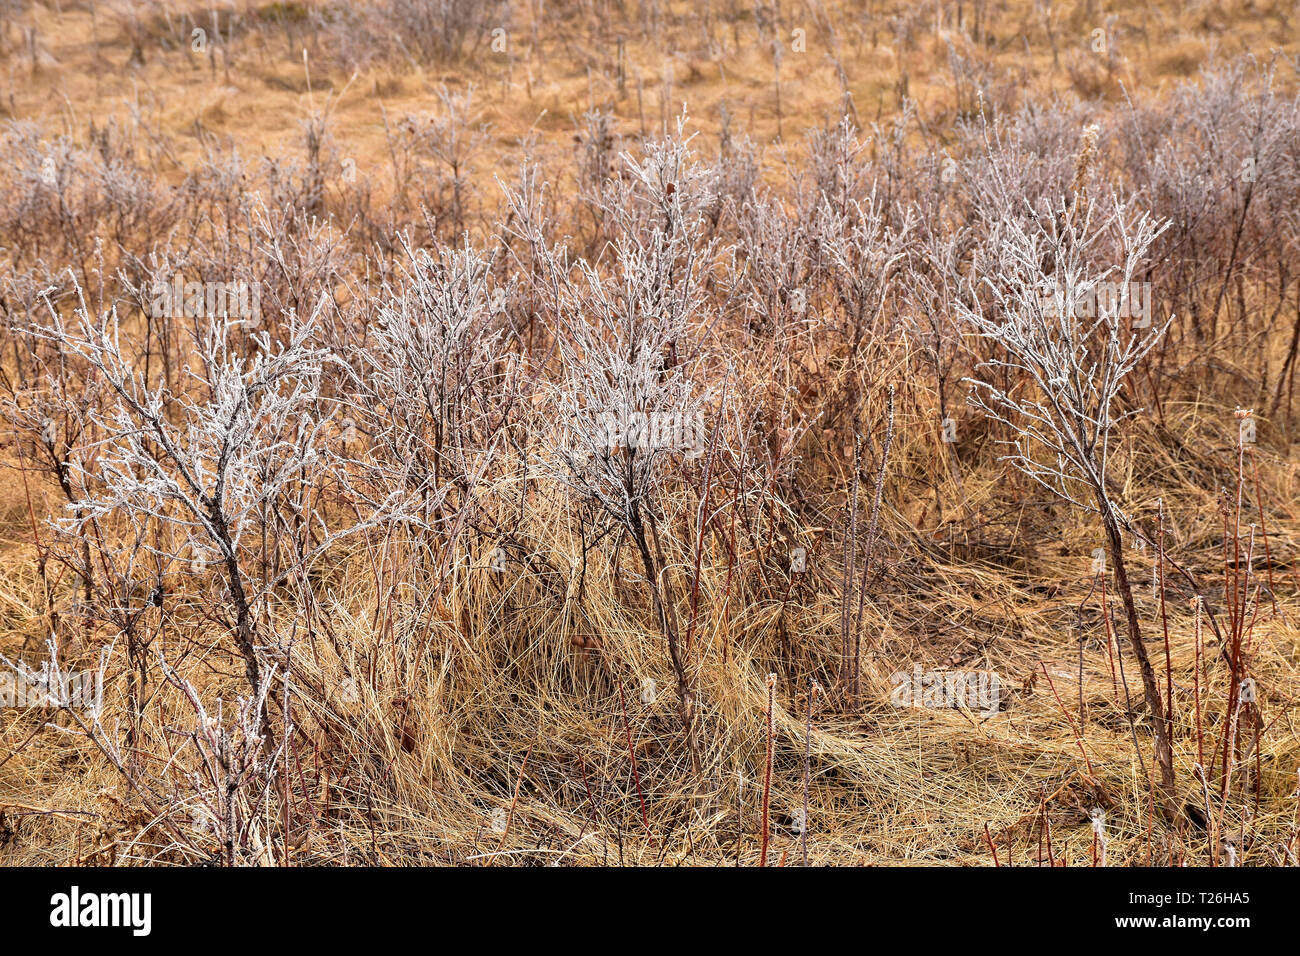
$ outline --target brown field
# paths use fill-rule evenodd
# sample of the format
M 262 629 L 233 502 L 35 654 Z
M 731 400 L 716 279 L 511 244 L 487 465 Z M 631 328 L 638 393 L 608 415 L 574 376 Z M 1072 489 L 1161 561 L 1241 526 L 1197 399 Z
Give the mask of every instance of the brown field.
M 1300 424 L 1294 383 L 1300 372 L 1300 9 L 1295 3 L 665 2 L 406 0 L 197 4 L 73 1 L 0 4 L 0 865 L 81 865 L 1296 865 L 1300 847 Z M 1099 296 L 1097 283 L 1148 290 L 1151 321 Z M 1048 282 L 1096 310 L 1069 320 L 1037 297 Z M 95 684 L 94 700 L 37 684 L 54 670 Z M 912 674 L 948 680 L 946 694 L 907 705 Z

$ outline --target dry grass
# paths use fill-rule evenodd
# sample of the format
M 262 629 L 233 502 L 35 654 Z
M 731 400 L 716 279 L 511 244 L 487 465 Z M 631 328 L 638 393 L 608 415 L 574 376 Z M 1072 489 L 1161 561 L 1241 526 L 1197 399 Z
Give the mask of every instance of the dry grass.
M 65 666 L 88 667 L 108 648 L 103 722 L 130 756 L 124 772 L 63 711 L 0 709 L 0 861 L 9 864 L 758 864 L 761 850 L 768 673 L 776 675 L 769 864 L 798 865 L 807 750 L 809 864 L 1092 865 L 1092 809 L 1105 809 L 1108 865 L 1226 863 L 1277 864 L 1296 852 L 1300 606 L 1300 470 L 1290 396 L 1271 410 L 1258 368 L 1279 374 L 1294 319 L 1293 291 L 1274 315 L 1264 250 L 1226 309 L 1253 322 L 1195 339 L 1186 318 L 1133 401 L 1159 406 L 1130 424 L 1111 467 L 1118 501 L 1148 529 L 1161 501 L 1172 526 L 1168 555 L 1188 573 L 1167 575 L 1168 675 L 1149 550 L 1134 559 L 1138 606 L 1162 688 L 1172 680 L 1175 768 L 1185 815 L 1167 820 L 1153 805 L 1151 734 L 1135 662 L 1106 631 L 1092 558 L 1101 529 L 998 461 L 997 430 L 944 394 L 916 338 L 886 320 L 853 352 L 842 329 L 777 341 L 740 314 L 726 259 L 710 264 L 709 297 L 725 320 L 710 332 L 710 369 L 728 368 L 736 419 L 765 415 L 724 453 L 672 465 L 658 504 L 656 556 L 674 601 L 697 703 L 698 770 L 685 747 L 673 669 L 631 536 L 577 504 L 561 483 L 506 456 L 476 490 L 457 489 L 435 534 L 395 522 L 370 529 L 267 598 L 265 663 L 277 666 L 268 708 L 280 757 L 263 789 L 248 796 L 237 848 L 223 848 L 190 775 L 202 769 L 190 703 L 164 676 L 159 653 L 228 721 L 248 686 L 231 634 L 206 612 L 223 601 L 216 576 L 163 566 L 164 605 L 141 610 L 148 677 L 139 703 L 120 627 L 80 614 L 76 553 L 44 523 L 68 503 L 53 475 L 34 467 L 21 422 L 8 421 L 0 502 L 0 654 L 37 662 L 53 629 Z M 299 3 L 238 6 L 229 40 L 211 58 L 186 51 L 183 40 L 212 13 L 127 3 L 8 6 L 0 15 L 5 74 L 0 113 L 81 144 L 115 121 L 157 190 L 183 186 L 214 155 L 296 159 L 306 197 L 313 163 L 299 122 L 322 117 L 323 210 L 334 218 L 339 269 L 302 269 L 303 311 L 325 290 L 340 339 L 363 334 L 381 274 L 390 278 L 399 226 L 430 245 L 466 231 L 517 256 L 503 271 L 536 264 L 493 228 L 506 214 L 493 177 L 514 185 L 524 152 L 553 173 L 554 235 L 603 265 L 614 228 L 578 196 L 586 110 L 612 113 L 617 151 L 660 133 L 688 102 L 702 154 L 717 154 L 723 128 L 767 147 L 759 182 L 780 183 L 783 209 L 799 206 L 790 180 L 811 175 L 804 130 L 833 126 L 849 102 L 860 127 L 881 124 L 862 154 L 883 167 L 903 95 L 915 103 L 900 141 L 921 153 L 958 146 L 953 124 L 978 112 L 998 118 L 1061 93 L 1098 98 L 1098 116 L 1121 117 L 1126 97 L 1156 105 L 1208 59 L 1281 51 L 1278 86 L 1295 89 L 1293 9 L 1276 4 L 1069 5 L 1045 23 L 1039 4 L 980 4 L 981 22 L 956 24 L 956 5 L 806 3 L 780 8 L 779 31 L 807 30 L 808 53 L 783 55 L 778 116 L 770 42 L 750 5 L 663 3 L 650 30 L 629 3 L 548 4 L 545 22 L 516 7 L 505 57 L 484 47 L 444 62 L 350 42 Z M 1195 766 L 1218 748 L 1232 696 L 1223 492 L 1237 482 L 1234 405 L 1258 406 L 1257 485 L 1247 455 L 1241 534 L 1266 515 L 1270 563 L 1254 554 L 1245 659 L 1261 700 L 1232 747 L 1239 768 L 1207 820 Z M 469 162 L 459 223 L 439 160 L 403 174 L 401 119 L 442 115 L 438 91 L 470 89 L 484 137 Z M 898 398 L 869 583 L 846 596 L 863 659 L 857 697 L 839 679 L 846 517 L 859 433 L 861 502 L 854 543 L 861 571 L 892 383 Z M 912 668 L 993 671 L 1002 679 L 1001 712 L 892 707 L 890 674 Z M 106 242 L 107 274 L 186 231 L 154 203 L 145 215 L 156 229 L 96 212 Z M 38 248 L 5 248 L 10 276 L 74 269 L 89 289 L 95 255 L 55 225 Z M 518 366 L 542 378 L 557 375 L 537 287 L 510 303 Z M 544 395 L 520 388 L 508 432 L 530 451 L 555 423 Z M 2 362 L 7 393 L 22 391 L 21 341 L 8 323 Z M 889 317 L 918 311 L 901 281 L 883 307 Z M 1193 594 L 1215 615 L 1197 649 Z M 956 444 L 940 441 L 941 408 L 960 418 Z M 808 571 L 790 571 L 790 550 L 807 548 Z M 1110 37 L 1104 58 L 1089 47 L 1097 27 Z M 323 507 L 336 516 L 355 504 L 341 493 Z M 920 180 L 898 189 L 919 200 L 930 188 Z M 1187 259 L 1221 261 L 1224 250 L 1201 249 Z M 11 283 L 5 314 L 22 312 Z M 339 174 L 353 159 L 361 185 Z M 832 291 L 817 304 L 839 316 Z

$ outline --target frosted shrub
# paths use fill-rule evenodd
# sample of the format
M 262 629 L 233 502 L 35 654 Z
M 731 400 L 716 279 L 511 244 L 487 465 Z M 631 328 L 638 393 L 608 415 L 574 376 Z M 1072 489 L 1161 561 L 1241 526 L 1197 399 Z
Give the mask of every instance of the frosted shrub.
M 1168 717 L 1143 642 L 1125 566 L 1121 529 L 1129 521 L 1111 497 L 1108 476 L 1114 426 L 1139 412 L 1118 410 L 1118 401 L 1127 376 L 1156 345 L 1169 323 L 1140 330 L 1125 327 L 1122 302 L 1110 297 L 1096 297 L 1093 310 L 1074 307 L 1103 281 L 1129 287 L 1162 227 L 1131 204 L 1116 203 L 1108 214 L 1090 201 L 1027 210 L 1027 215 L 1004 214 L 991 238 L 996 275 L 982 275 L 976 295 L 980 308 L 958 301 L 959 314 L 976 332 L 998 347 L 983 364 L 984 379 L 970 379 L 973 403 L 1009 429 L 1007 461 L 1059 497 L 1101 518 L 1127 619 L 1131 646 L 1141 668 L 1146 701 L 1155 723 L 1156 760 L 1167 805 L 1175 798 Z M 1056 294 L 1046 299 L 1041 292 L 1049 284 Z
M 493 440 L 507 418 L 512 365 L 505 352 L 505 334 L 501 327 L 509 289 L 491 283 L 492 258 L 468 246 L 434 254 L 405 245 L 408 261 L 398 282 L 380 290 L 367 340 L 349 351 L 356 399 L 350 412 L 374 452 L 372 477 L 391 488 L 405 487 L 422 500 L 425 519 L 451 484 L 467 492 L 475 477 L 483 475 L 493 454 Z
M 120 513 L 133 522 L 164 529 L 151 549 L 169 566 L 183 562 L 192 570 L 214 571 L 222 580 L 235 639 L 253 696 L 263 693 L 260 644 L 268 637 L 258 626 L 271 591 L 298 575 L 334 538 L 309 486 L 331 459 L 323 445 L 320 382 L 327 355 L 313 343 L 314 322 L 289 317 L 284 341 L 273 340 L 267 332 L 251 336 L 253 354 L 242 354 L 233 346 L 238 320 L 217 318 L 195 321 L 189 328 L 191 353 L 182 381 L 171 387 L 149 384 L 123 346 L 123 328 L 115 309 L 93 313 L 83 300 L 70 322 L 51 306 L 51 322 L 33 332 L 86 364 L 108 391 L 102 411 L 92 413 L 97 440 L 93 465 L 73 461 L 84 496 L 72 506 L 85 517 L 63 519 L 63 524 Z
M 650 543 L 656 532 L 657 501 L 669 462 L 676 456 L 703 452 L 705 411 L 709 395 L 694 376 L 704 359 L 692 332 L 707 310 L 700 272 L 712 251 L 699 239 L 712 192 L 710 171 L 694 164 L 679 123 L 678 138 L 648 147 L 640 161 L 625 155 L 628 181 L 609 184 L 604 212 L 618 230 L 611 249 L 612 267 L 602 271 L 583 259 L 571 271 L 559 253 L 550 252 L 547 277 L 557 288 L 558 343 L 563 369 L 552 393 L 560 435 L 547 466 L 578 495 L 594 503 L 629 533 L 642 562 L 660 626 L 667 642 L 679 688 L 680 710 L 694 767 L 700 766 L 693 728 L 694 701 L 679 640 L 672 595 Z M 670 423 L 668 441 L 653 440 L 654 422 Z

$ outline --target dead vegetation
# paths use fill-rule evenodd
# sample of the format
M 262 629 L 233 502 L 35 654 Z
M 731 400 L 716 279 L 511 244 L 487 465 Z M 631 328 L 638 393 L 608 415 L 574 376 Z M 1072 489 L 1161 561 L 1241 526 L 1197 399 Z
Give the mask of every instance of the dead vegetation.
M 0 188 L 3 457 L 0 691 L 29 699 L 0 709 L 0 860 L 21 864 L 600 864 L 1295 865 L 1300 754 L 1294 723 L 1300 560 L 1294 388 L 1300 330 L 1300 113 L 1293 58 L 1226 58 L 1163 90 L 1154 80 L 1200 60 L 1185 43 L 1139 58 L 1157 28 L 1096 11 L 934 4 L 841 17 L 823 7 L 574 4 L 536 10 L 448 3 L 274 4 L 179 13 L 149 4 L 6 8 L 0 34 L 11 69 Z M 34 109 L 35 92 L 55 83 L 111 84 L 94 63 L 73 80 L 52 24 L 94 25 L 92 48 L 157 81 L 184 62 L 208 112 L 181 123 L 156 86 L 88 122 Z M 265 69 L 266 98 L 295 104 L 276 149 L 218 113 L 220 90 Z M 913 674 L 979 679 L 993 697 L 914 698 Z M 889 85 L 861 79 L 884 46 L 899 69 Z M 652 85 L 640 71 L 656 41 L 676 52 Z M 1018 83 L 1007 52 L 1021 26 L 1032 43 Z M 98 707 L 69 693 L 73 673 L 103 684 Z M 797 28 L 824 79 L 795 51 Z

